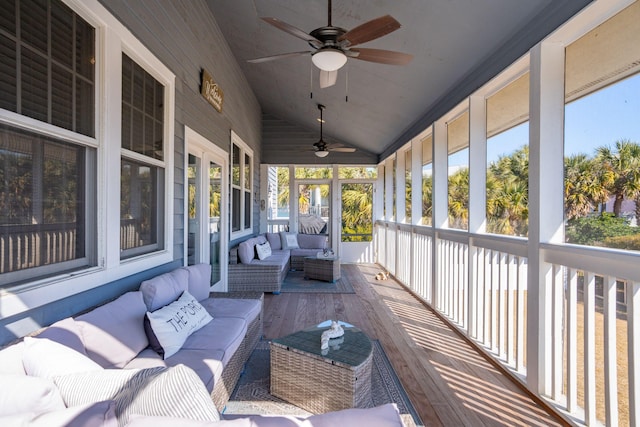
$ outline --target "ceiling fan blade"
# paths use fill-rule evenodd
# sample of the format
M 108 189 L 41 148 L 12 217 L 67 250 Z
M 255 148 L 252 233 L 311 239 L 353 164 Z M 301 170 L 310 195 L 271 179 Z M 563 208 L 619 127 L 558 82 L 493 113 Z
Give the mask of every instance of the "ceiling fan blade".
M 251 59 L 247 60 L 247 62 L 252 63 L 259 63 L 291 57 L 312 53 L 309 51 L 301 51 L 299 52 L 295 52 L 280 54 L 269 56 Z
M 338 74 L 338 70 L 332 71 L 330 71 L 320 70 L 319 79 L 320 88 L 326 88 L 335 85 L 337 78 Z
M 279 29 L 308 42 L 317 48 L 321 47 L 323 44 L 321 41 L 300 29 L 289 24 L 276 18 L 270 17 L 262 17 L 261 19 L 266 22 L 274 26 Z
M 386 15 L 367 22 L 356 27 L 347 32 L 338 38 L 338 42 L 344 42 L 343 47 L 353 46 L 376 39 L 392 32 L 400 28 L 401 26 L 399 22 L 389 15 Z
M 327 148 L 328 151 L 337 152 L 351 153 L 356 151 L 356 149 L 355 148 L 345 147 L 337 147 L 335 148 Z
M 391 65 L 407 65 L 413 59 L 413 55 L 400 52 L 379 49 L 361 48 L 356 49 L 350 49 L 351 52 L 355 52 L 359 54 L 354 58 L 361 60 Z

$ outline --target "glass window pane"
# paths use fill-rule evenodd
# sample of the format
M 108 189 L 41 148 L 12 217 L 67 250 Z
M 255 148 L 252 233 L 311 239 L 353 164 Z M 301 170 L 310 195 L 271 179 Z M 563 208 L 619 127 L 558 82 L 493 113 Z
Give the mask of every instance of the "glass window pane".
M 158 160 L 164 160 L 163 139 L 164 119 L 161 114 L 159 118 L 155 117 L 157 103 L 163 104 L 163 90 L 158 90 L 159 83 L 148 73 L 132 60 L 123 54 L 122 78 L 123 82 L 122 91 L 122 147 Z
M 449 228 L 468 230 L 469 177 L 469 115 L 467 111 L 447 125 L 448 165 L 448 196 Z
M 71 69 L 73 65 L 73 41 L 74 37 L 73 32 L 73 12 L 65 5 L 54 0 L 51 4 L 51 48 L 52 58 L 61 64 Z
M 244 159 L 244 187 L 247 191 L 251 189 L 251 179 L 252 175 L 251 166 L 251 158 L 249 155 L 245 154 Z
M 240 187 L 240 147 L 234 144 L 232 151 L 232 184 Z
M 95 151 L 0 124 L 0 162 L 3 166 L 0 170 L 0 261 L 0 274 L 52 265 L 53 271 L 64 271 L 68 269 L 88 265 L 89 261 L 85 259 L 87 251 L 87 236 L 95 235 L 95 230 L 87 230 L 85 209 L 95 204 L 86 198 L 85 194 L 95 194 L 95 188 L 86 188 L 93 180 L 87 180 L 85 163 L 90 157 L 95 158 Z M 66 268 L 69 261 L 84 260 Z M 0 280 L 0 284 L 5 284 L 5 280 Z
M 332 179 L 332 167 L 295 167 L 295 179 Z
M 47 83 L 48 79 L 47 62 L 46 58 L 28 49 L 23 49 L 21 69 L 22 73 L 21 79 L 22 85 L 22 114 L 46 122 L 48 121 L 48 88 Z
M 72 73 L 52 63 L 51 72 L 52 70 L 51 85 L 52 95 L 51 123 L 55 125 L 68 129 L 73 129 L 73 91 L 69 90 L 73 85 L 73 78 Z
M 95 122 L 94 113 L 95 95 L 93 83 L 77 77 L 76 82 L 76 104 L 75 108 L 76 116 L 76 124 L 75 128 L 78 133 L 89 136 L 93 136 L 95 133 Z
M 251 211 L 252 213 L 251 204 L 251 192 L 245 190 L 244 195 L 244 229 L 247 229 L 251 228 Z
M 377 179 L 377 167 L 339 167 L 339 179 Z
M 232 231 L 240 231 L 241 223 L 240 219 L 241 217 L 241 190 L 238 188 L 232 188 L 232 214 L 231 212 L 232 220 Z
M 43 54 L 47 53 L 48 36 L 47 32 L 48 28 L 48 10 L 47 0 L 31 0 L 29 1 L 23 1 L 19 2 L 20 6 L 20 33 L 21 39 L 32 47 L 38 49 Z
M 16 42 L 0 34 L 0 58 L 3 58 L 0 62 L 0 108 L 15 112 L 17 111 L 17 77 L 16 60 Z
M 0 106 L 26 116 L 93 137 L 95 129 L 95 103 L 94 84 L 95 46 L 94 29 L 59 0 L 16 2 L 20 7 L 20 45 L 10 38 L 0 35 L 0 53 L 2 58 L 0 70 Z M 18 66 L 20 70 L 20 77 L 16 78 Z M 2 2 L 4 7 L 11 2 Z
M 221 261 L 220 257 L 221 249 L 221 215 L 220 213 L 222 193 L 222 167 L 213 162 L 210 162 L 209 169 L 209 233 L 210 255 L 210 263 L 212 267 L 211 278 L 211 283 L 215 285 L 221 278 Z
M 10 35 L 15 36 L 16 34 L 16 17 L 15 2 L 9 1 L 2 1 L 0 4 L 0 28 L 8 32 Z
M 140 254 L 162 249 L 164 239 L 163 235 L 164 221 L 164 171 L 160 168 L 147 165 L 123 158 L 121 168 L 121 258 L 125 259 Z M 140 247 L 143 250 L 132 250 Z
M 75 20 L 76 28 L 75 40 L 76 46 L 75 58 L 76 68 L 78 75 L 83 77 L 93 83 L 95 74 L 94 70 L 96 61 L 94 50 L 95 42 L 94 28 L 90 26 L 87 22 L 76 16 Z
M 289 191 L 289 167 L 274 167 L 272 166 L 268 168 L 268 204 L 267 219 L 289 219 L 289 202 L 290 198 Z

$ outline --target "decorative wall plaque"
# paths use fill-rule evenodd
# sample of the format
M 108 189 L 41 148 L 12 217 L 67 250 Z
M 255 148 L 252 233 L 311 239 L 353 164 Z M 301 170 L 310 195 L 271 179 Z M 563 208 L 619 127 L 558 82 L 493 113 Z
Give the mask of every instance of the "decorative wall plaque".
M 223 103 L 224 99 L 224 95 L 222 90 L 205 69 L 202 70 L 202 75 L 201 94 L 218 112 L 222 112 Z

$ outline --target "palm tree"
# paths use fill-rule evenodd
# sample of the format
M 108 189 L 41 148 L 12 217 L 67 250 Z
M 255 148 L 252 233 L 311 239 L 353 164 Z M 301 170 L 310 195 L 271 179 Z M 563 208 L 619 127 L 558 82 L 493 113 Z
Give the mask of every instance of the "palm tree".
M 598 163 L 584 154 L 576 154 L 565 158 L 564 199 L 565 197 L 565 217 L 570 220 L 571 219 L 585 216 L 596 209 L 599 204 L 605 202 L 608 196 L 607 187 L 611 183 L 612 174 L 598 171 Z
M 422 183 L 422 221 L 424 225 L 432 225 L 432 210 L 433 206 L 432 197 L 433 190 L 432 185 L 432 176 L 428 176 L 423 178 Z
M 626 140 L 619 140 L 615 142 L 615 150 L 608 146 L 597 147 L 595 160 L 602 169 L 601 173 L 606 176 L 605 181 L 608 183 L 607 188 L 609 195 L 614 197 L 614 204 L 613 211 L 615 216 L 619 218 L 621 211 L 622 203 L 625 198 L 635 200 L 640 197 L 640 144 Z
M 490 164 L 487 171 L 486 189 L 487 205 L 486 209 L 487 221 L 487 231 L 495 233 L 526 236 L 528 229 L 528 184 L 529 146 L 524 146 L 509 155 L 499 157 L 497 161 Z
M 465 167 L 456 172 L 448 178 L 448 206 L 450 226 L 453 228 L 466 229 L 468 228 L 468 215 L 469 193 L 469 168 Z

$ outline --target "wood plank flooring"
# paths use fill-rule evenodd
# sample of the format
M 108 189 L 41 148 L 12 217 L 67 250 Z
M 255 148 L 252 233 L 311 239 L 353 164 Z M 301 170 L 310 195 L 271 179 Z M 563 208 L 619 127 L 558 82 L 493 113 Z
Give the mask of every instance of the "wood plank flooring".
M 446 324 L 430 309 L 424 305 L 392 278 L 377 282 L 374 277 L 381 270 L 375 265 L 343 265 L 342 270 L 354 287 L 356 294 L 321 294 L 299 293 L 265 294 L 264 332 L 267 339 L 277 338 L 328 319 L 340 320 L 356 325 L 371 338 L 380 341 L 403 385 L 426 426 L 538 426 L 561 425 L 560 421 L 552 417 L 506 376 L 483 358 L 477 351 Z

